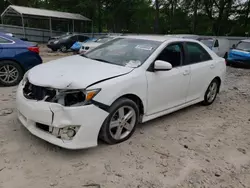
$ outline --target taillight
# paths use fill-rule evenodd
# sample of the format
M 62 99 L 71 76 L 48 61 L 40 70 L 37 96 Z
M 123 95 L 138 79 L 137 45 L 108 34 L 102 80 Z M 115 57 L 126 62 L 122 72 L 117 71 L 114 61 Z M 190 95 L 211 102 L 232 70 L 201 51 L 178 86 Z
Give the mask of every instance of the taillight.
M 39 54 L 39 47 L 28 47 L 28 50 Z

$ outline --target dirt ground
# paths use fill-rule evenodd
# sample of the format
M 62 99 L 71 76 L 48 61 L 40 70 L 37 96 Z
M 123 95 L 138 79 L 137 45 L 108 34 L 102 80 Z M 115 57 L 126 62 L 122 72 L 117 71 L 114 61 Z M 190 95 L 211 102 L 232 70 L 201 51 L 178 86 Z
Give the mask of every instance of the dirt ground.
M 61 188 L 78 188 L 87 186 L 95 188 L 213 188 L 246 188 L 250 186 L 250 70 L 239 69 L 228 67 L 225 89 L 218 97 L 214 104 L 208 107 L 196 105 L 138 126 L 137 130 L 131 139 L 118 145 L 111 146 L 101 143 L 95 148 L 84 150 L 72 151 L 59 148 L 33 136 L 18 122 L 15 107 L 15 95 L 16 87 L 6 88 L 0 88 L 0 188 L 48 188 L 52 187 Z M 59 55 L 42 52 L 45 61 L 56 59 Z

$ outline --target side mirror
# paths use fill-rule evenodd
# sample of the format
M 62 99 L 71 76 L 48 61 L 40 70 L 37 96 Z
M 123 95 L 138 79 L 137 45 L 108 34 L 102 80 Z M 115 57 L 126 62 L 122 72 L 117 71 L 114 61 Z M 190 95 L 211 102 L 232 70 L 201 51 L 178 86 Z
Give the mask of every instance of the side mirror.
M 235 49 L 236 47 L 236 45 L 234 43 L 232 46 L 232 49 Z
M 172 69 L 172 65 L 168 62 L 160 60 L 156 60 L 154 64 L 154 71 L 167 71 Z

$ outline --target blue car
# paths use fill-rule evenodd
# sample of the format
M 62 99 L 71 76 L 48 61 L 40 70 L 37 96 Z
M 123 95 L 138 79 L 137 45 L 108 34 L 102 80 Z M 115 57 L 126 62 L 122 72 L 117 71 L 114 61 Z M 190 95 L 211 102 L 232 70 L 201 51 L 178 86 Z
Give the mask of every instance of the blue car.
M 233 45 L 233 47 L 230 51 L 228 55 L 227 62 L 228 65 L 239 66 L 250 67 L 250 40 L 243 40 L 238 43 L 239 44 Z
M 98 39 L 94 38 L 90 38 L 88 39 L 83 42 L 78 42 L 78 41 L 73 44 L 71 48 L 72 51 L 78 53 L 81 47 L 83 46 L 81 45 L 87 42 L 94 42 Z
M 20 39 L 12 37 L 3 33 L 0 33 L 0 85 L 5 86 L 13 86 L 18 84 L 21 80 L 26 71 L 27 71 L 33 67 L 42 63 L 42 59 L 39 55 L 39 49 L 35 44 L 20 40 Z

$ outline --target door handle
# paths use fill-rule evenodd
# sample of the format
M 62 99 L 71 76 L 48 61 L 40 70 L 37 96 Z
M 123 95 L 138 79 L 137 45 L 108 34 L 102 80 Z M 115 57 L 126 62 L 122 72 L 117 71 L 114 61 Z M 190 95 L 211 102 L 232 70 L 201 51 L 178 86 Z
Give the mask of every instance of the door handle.
M 188 70 L 184 70 L 183 75 L 185 76 L 190 74 L 190 71 Z

